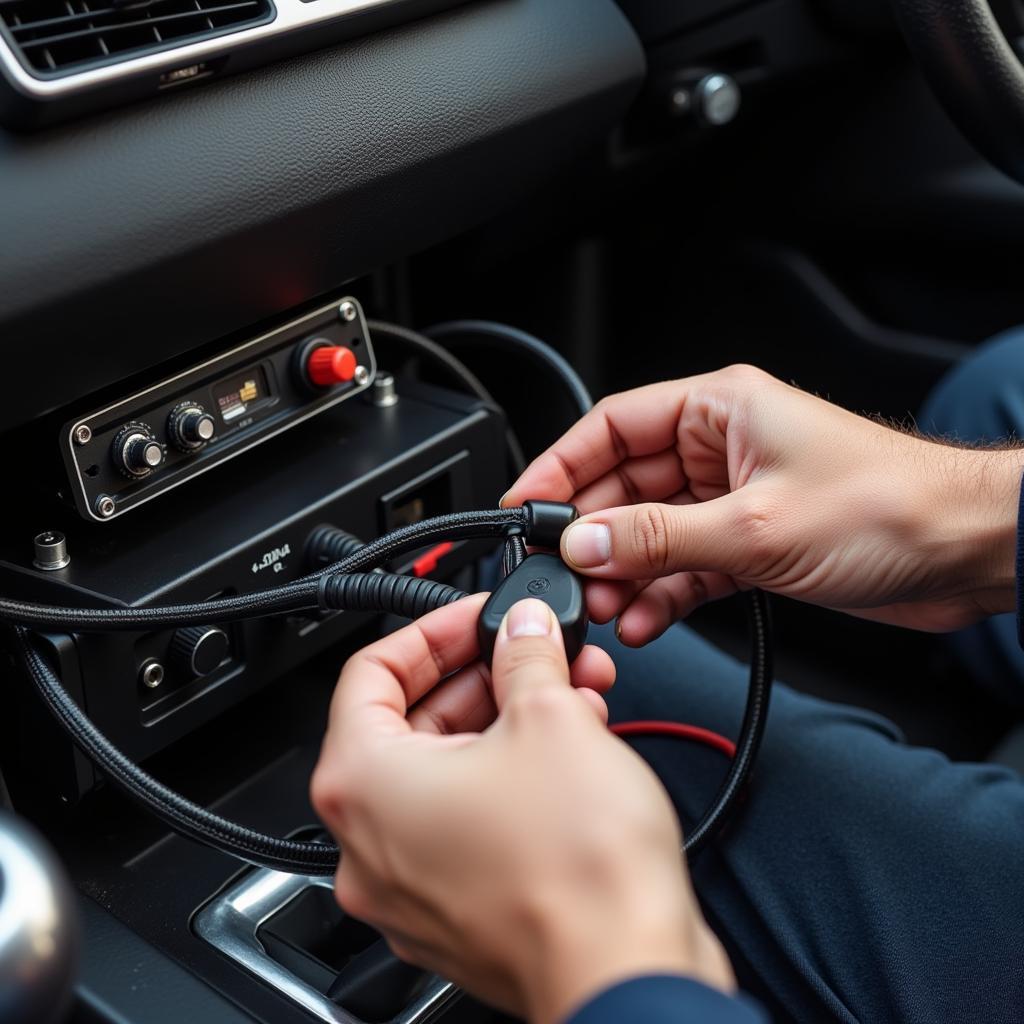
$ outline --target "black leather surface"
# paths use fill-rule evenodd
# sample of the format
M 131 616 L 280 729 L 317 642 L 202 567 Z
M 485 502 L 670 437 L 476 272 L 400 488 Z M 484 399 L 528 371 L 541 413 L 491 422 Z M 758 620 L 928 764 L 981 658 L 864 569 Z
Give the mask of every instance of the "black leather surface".
M 253 1019 L 126 927 L 86 896 L 79 900 L 83 933 L 82 956 L 76 993 L 79 1009 L 72 1019 L 119 1024 L 178 1024 L 185 1020 L 199 1024 L 251 1024 Z
M 923 72 L 951 118 L 985 157 L 1013 178 L 1024 182 L 1024 69 L 1006 39 L 987 0 L 892 0 L 897 20 Z
M 478 0 L 456 10 L 297 59 L 31 136 L 0 133 L 0 335 L 5 370 L 0 380 L 0 429 L 22 422 L 118 379 L 335 289 L 344 281 L 477 223 L 609 128 L 631 98 L 644 72 L 644 54 L 631 28 L 612 0 Z M 40 375 L 40 359 L 60 361 L 60 373 Z

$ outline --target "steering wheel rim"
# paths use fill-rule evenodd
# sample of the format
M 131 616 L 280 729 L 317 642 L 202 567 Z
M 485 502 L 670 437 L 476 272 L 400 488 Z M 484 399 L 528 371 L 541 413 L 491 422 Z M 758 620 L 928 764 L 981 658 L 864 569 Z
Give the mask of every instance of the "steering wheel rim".
M 897 22 L 927 81 L 952 120 L 983 156 L 1015 180 L 1024 183 L 1024 67 L 1007 38 L 988 0 L 892 0 Z

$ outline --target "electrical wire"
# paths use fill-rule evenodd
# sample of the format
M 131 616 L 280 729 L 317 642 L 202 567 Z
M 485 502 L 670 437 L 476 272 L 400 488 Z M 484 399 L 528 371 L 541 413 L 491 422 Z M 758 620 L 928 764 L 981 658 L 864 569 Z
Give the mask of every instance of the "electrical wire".
M 344 559 L 284 586 L 251 594 L 202 602 L 140 608 L 119 607 L 90 609 L 52 606 L 0 597 L 0 620 L 42 630 L 64 630 L 74 632 L 95 632 L 200 625 L 294 612 L 319 607 L 321 599 L 322 581 L 332 574 L 360 572 L 380 567 L 400 555 L 443 539 L 498 538 L 527 528 L 526 512 L 521 507 L 448 514 L 430 518 L 395 531 L 367 544 Z
M 577 372 L 559 352 L 540 339 L 520 329 L 494 321 L 482 320 L 457 320 L 434 325 L 424 332 L 427 337 L 437 341 L 462 336 L 475 339 L 485 338 L 492 347 L 527 355 L 530 359 L 544 367 L 561 380 L 570 399 L 581 415 L 585 415 L 593 406 L 593 400 L 585 384 Z
M 70 737 L 114 782 L 174 830 L 252 864 L 305 874 L 332 874 L 340 851 L 330 844 L 308 843 L 271 837 L 218 816 L 169 789 L 128 758 L 95 727 L 63 687 L 24 625 L 14 624 L 15 647 L 40 696 Z M 704 846 L 725 823 L 748 780 L 764 731 L 771 681 L 771 663 L 767 607 L 761 591 L 748 593 L 753 639 L 749 695 L 731 767 L 709 810 L 685 840 L 684 850 L 692 855 Z M 372 610 L 417 616 L 466 596 L 459 591 L 431 580 L 374 573 L 356 575 L 330 571 L 312 577 L 321 607 Z M 409 527 L 367 545 L 338 565 L 359 562 L 365 569 L 384 562 L 409 539 Z M 436 517 L 434 531 L 444 523 L 470 537 L 475 529 L 494 536 L 495 512 Z M 514 516 L 511 509 L 502 528 L 513 537 L 523 528 L 524 516 Z M 90 612 L 122 612 L 118 609 L 88 610 L 58 609 L 61 620 Z M 516 541 L 507 550 L 519 549 Z
M 617 723 L 610 726 L 610 732 L 621 738 L 663 736 L 698 743 L 716 750 L 730 758 L 734 757 L 736 752 L 736 744 L 728 738 L 714 731 L 698 726 L 682 723 L 654 720 L 640 720 L 628 722 Z
M 414 349 L 441 367 L 453 378 L 483 402 L 497 411 L 503 411 L 490 392 L 475 374 L 437 342 L 413 330 L 379 320 L 369 320 L 366 325 L 372 337 L 389 339 Z M 511 427 L 507 425 L 505 434 L 511 461 L 516 474 L 521 474 L 527 464 L 521 444 Z
M 461 592 L 430 580 L 375 572 L 401 554 L 437 542 L 476 538 L 504 538 L 503 568 L 507 576 L 525 560 L 531 518 L 525 508 L 444 514 L 393 532 L 364 546 L 338 543 L 327 556 L 344 555 L 334 563 L 289 584 L 267 591 L 210 601 L 144 608 L 62 608 L 0 597 L 0 620 L 11 625 L 19 658 L 43 700 L 73 741 L 122 789 L 176 831 L 247 862 L 277 870 L 326 875 L 335 871 L 340 850 L 331 844 L 274 838 L 225 819 L 169 790 L 119 751 L 93 724 L 64 689 L 28 628 L 81 632 L 176 627 L 288 613 L 314 608 L 382 611 L 414 618 L 465 596 Z M 768 610 L 764 594 L 755 590 L 746 594 L 753 638 L 748 697 L 737 744 L 699 727 L 669 722 L 626 723 L 618 727 L 620 735 L 659 734 L 707 743 L 733 756 L 730 768 L 708 811 L 684 841 L 684 851 L 692 856 L 715 836 L 730 816 L 749 778 L 764 732 L 772 679 Z M 582 414 L 591 408 L 591 399 L 579 377 L 558 353 L 526 333 L 485 321 L 458 321 L 433 328 L 438 335 L 474 332 L 500 339 L 502 344 L 527 351 L 558 374 Z M 443 366 L 484 403 L 498 409 L 491 394 L 465 366 L 436 342 L 403 328 L 374 321 L 370 331 L 405 343 Z M 526 463 L 515 435 L 509 430 L 509 448 L 518 470 Z

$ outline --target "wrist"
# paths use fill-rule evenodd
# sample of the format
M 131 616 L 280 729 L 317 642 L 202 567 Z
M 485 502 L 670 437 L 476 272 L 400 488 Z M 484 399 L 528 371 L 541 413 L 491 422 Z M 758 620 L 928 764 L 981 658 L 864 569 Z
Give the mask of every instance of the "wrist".
M 538 946 L 524 988 L 524 1000 L 531 1024 L 558 1024 L 603 991 L 632 978 L 657 975 L 686 976 L 727 993 L 735 992 L 735 980 L 728 960 L 716 937 L 694 910 L 666 914 L 663 904 L 646 912 L 634 902 L 622 912 L 602 920 L 588 910 L 576 914 L 559 913 L 546 928 L 546 937 Z
M 943 556 L 936 564 L 949 566 L 947 578 L 953 581 L 958 596 L 970 602 L 981 616 L 1010 612 L 1016 608 L 1016 564 L 1018 518 L 1022 471 L 1024 467 L 1024 449 L 995 451 L 948 449 L 949 469 L 934 480 L 936 507 L 941 510 Z

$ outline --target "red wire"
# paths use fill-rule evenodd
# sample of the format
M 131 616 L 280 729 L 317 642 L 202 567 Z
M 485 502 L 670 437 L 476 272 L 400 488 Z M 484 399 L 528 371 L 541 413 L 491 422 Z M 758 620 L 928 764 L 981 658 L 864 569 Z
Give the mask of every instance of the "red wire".
M 722 735 L 707 729 L 689 724 L 654 720 L 619 723 L 611 726 L 610 731 L 619 737 L 636 736 L 669 736 L 703 744 L 717 750 L 731 758 L 735 757 L 736 749 L 734 742 Z

